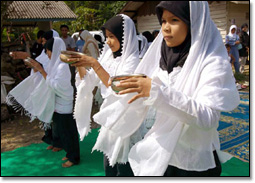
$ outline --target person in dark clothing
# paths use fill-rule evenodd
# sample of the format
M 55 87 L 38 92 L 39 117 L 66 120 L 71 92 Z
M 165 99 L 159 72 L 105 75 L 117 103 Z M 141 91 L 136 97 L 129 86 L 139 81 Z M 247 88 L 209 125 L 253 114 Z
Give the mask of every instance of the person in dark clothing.
M 150 46 L 154 39 L 153 35 L 148 31 L 146 31 L 141 34 L 146 37 L 149 45 Z
M 241 32 L 239 38 L 240 36 L 240 44 L 242 44 L 242 49 L 239 50 L 239 58 L 240 68 L 240 72 L 243 73 L 244 71 L 244 66 L 245 66 L 249 51 L 249 35 L 247 33 L 248 29 L 248 25 L 246 23 L 241 26 Z
M 43 36 L 45 32 L 43 30 L 39 30 L 37 34 L 37 39 L 35 43 L 33 45 L 30 51 L 31 53 L 31 58 L 34 59 L 40 55 L 43 49 L 42 39 L 42 35 Z

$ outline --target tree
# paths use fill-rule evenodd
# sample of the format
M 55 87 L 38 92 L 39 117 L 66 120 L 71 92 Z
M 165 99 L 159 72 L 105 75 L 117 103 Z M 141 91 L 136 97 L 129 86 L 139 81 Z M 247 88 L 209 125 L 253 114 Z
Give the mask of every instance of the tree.
M 8 11 L 7 13 L 8 8 L 13 1 L 1 1 L 1 36 L 2 38 L 3 29 L 3 25 L 4 19 L 5 21 L 8 16 Z
M 121 8 L 125 5 L 127 1 L 65 1 L 65 2 L 70 8 L 78 17 L 77 20 L 72 21 L 68 21 L 54 22 L 52 27 L 58 31 L 60 31 L 59 28 L 61 24 L 65 24 L 69 26 L 71 34 L 72 33 L 79 31 L 77 30 L 83 29 L 90 30 L 88 31 L 95 30 L 99 30 L 104 23 L 109 19 L 117 14 Z

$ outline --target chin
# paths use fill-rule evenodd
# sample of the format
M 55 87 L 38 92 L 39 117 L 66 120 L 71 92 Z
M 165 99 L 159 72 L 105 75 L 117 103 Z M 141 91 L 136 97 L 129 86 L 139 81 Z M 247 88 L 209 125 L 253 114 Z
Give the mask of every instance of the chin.
M 169 47 L 174 47 L 172 43 L 166 42 L 166 45 Z

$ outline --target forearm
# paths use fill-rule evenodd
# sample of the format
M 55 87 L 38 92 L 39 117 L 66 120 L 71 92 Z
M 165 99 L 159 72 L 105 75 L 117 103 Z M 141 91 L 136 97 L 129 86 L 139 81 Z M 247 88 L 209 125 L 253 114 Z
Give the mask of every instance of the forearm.
M 107 88 L 109 86 L 108 83 L 110 76 L 105 70 L 102 66 L 97 60 L 95 63 L 95 64 L 92 65 L 92 67 L 97 75 L 98 75 L 99 78 L 103 83 Z

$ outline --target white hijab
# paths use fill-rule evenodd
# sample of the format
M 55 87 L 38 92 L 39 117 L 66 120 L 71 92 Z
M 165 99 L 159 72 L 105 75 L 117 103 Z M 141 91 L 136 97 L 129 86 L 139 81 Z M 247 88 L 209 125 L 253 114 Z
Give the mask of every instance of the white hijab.
M 228 36 L 232 38 L 236 38 L 237 36 L 236 31 L 237 33 L 237 26 L 235 25 L 231 25 L 229 31 Z M 231 31 L 233 29 L 234 29 L 235 27 L 235 31 L 233 35 Z
M 94 120 L 102 126 L 96 143 L 93 150 L 98 150 L 103 152 L 109 159 L 111 165 L 115 165 L 116 161 L 126 162 L 127 160 L 128 151 L 126 151 L 127 146 L 129 146 L 129 139 L 123 140 L 123 138 L 119 138 L 116 134 L 111 132 L 107 127 L 114 125 L 117 116 L 124 112 L 122 108 L 122 103 L 127 103 L 126 99 L 123 100 L 124 97 L 116 95 L 111 88 L 107 88 L 102 84 L 93 70 L 91 70 L 84 78 L 77 87 L 77 96 L 75 105 L 74 116 L 76 120 L 78 131 L 80 135 L 81 141 L 87 135 L 90 130 L 90 117 L 92 101 L 93 96 L 91 91 L 93 90 L 96 85 L 100 85 L 102 95 L 105 99 L 101 107 L 99 112 L 94 116 Z M 105 43 L 103 48 L 102 53 L 99 58 L 100 63 L 108 73 L 112 76 L 124 74 L 132 74 L 136 68 L 139 63 L 138 41 L 136 35 L 136 30 L 133 21 L 127 16 L 122 14 L 116 16 L 122 16 L 124 20 L 123 22 L 124 31 L 122 55 L 114 59 L 113 54 L 109 46 Z M 128 122 L 135 123 L 134 121 L 130 121 Z M 130 97 L 134 95 L 128 95 Z M 121 155 L 120 150 L 122 153 Z
M 47 79 L 41 78 L 38 83 L 35 83 L 36 78 L 39 77 L 38 73 L 33 74 L 24 80 L 17 86 L 12 90 L 9 93 L 7 97 L 8 104 L 13 106 L 16 111 L 20 111 L 20 110 L 30 117 L 32 122 L 36 118 L 45 123 L 45 127 L 49 127 L 49 123 L 51 122 L 52 118 L 55 108 L 55 94 L 68 98 L 71 94 L 70 90 L 66 91 L 68 85 L 68 81 L 71 82 L 67 78 L 71 77 L 67 69 L 68 65 L 60 61 L 59 55 L 62 50 L 66 50 L 65 45 L 62 39 L 58 38 L 54 38 L 53 50 L 51 59 L 50 59 L 46 69 L 45 70 L 47 74 Z M 54 78 L 62 78 L 58 85 L 58 86 L 64 88 L 61 90 L 55 90 L 49 87 L 46 81 Z
M 94 37 L 88 32 L 90 31 L 85 30 L 81 33 L 80 37 L 82 37 L 82 38 L 85 42 L 85 43 L 82 49 L 82 52 L 89 56 L 91 56 L 96 59 L 99 57 L 99 51 L 98 44 Z
M 141 47 L 139 53 L 139 57 L 141 60 L 148 49 L 149 45 L 148 44 L 147 38 L 145 37 L 140 33 L 141 34 L 137 35 L 138 40 L 141 41 Z
M 230 111 L 239 105 L 239 95 L 236 89 L 232 70 L 228 61 L 228 56 L 220 34 L 217 28 L 211 18 L 209 8 L 207 2 L 200 2 L 190 1 L 191 33 L 192 42 L 189 54 L 184 64 L 177 77 L 173 88 L 194 99 L 200 96 L 205 96 L 203 103 L 207 106 L 218 111 Z M 129 156 L 129 161 L 133 170 L 135 175 L 146 176 L 161 176 L 163 175 L 174 152 L 180 138 L 185 139 L 189 144 L 198 145 L 204 149 L 212 149 L 210 142 L 212 137 L 209 135 L 203 139 L 193 139 L 192 136 L 186 134 L 188 126 L 173 116 L 169 117 L 167 113 L 160 113 L 160 117 L 157 118 L 154 125 L 142 141 L 138 142 L 131 150 Z M 157 71 L 161 70 L 159 67 L 161 43 L 163 39 L 162 32 L 159 35 L 152 44 L 137 69 L 136 72 L 145 74 L 159 81 L 164 85 L 169 87 L 168 84 Z M 210 73 L 205 77 L 200 77 L 206 73 Z M 150 105 L 148 101 L 143 104 Z
M 204 102 L 207 106 L 219 111 L 232 111 L 239 103 L 239 95 L 234 83 L 234 79 L 232 71 L 228 61 L 228 56 L 220 34 L 210 17 L 209 8 L 207 2 L 196 2 L 190 1 L 191 23 L 191 35 L 192 41 L 190 51 L 186 61 L 177 78 L 173 88 L 194 99 L 199 95 L 206 96 Z M 129 161 L 133 170 L 135 175 L 140 175 L 144 176 L 153 175 L 163 175 L 168 165 L 170 159 L 181 134 L 185 136 L 185 132 L 186 126 L 173 117 L 169 117 L 167 113 L 160 113 L 159 117 L 145 139 L 137 143 L 131 150 L 129 154 Z M 102 127 L 106 128 L 118 137 L 115 144 L 116 144 L 127 138 L 135 132 L 141 124 L 146 113 L 146 106 L 150 105 L 148 101 L 141 106 L 143 99 L 139 99 L 130 105 L 126 103 L 131 97 L 127 95 L 122 98 L 119 103 L 115 103 L 107 106 L 100 111 L 100 117 L 104 117 L 101 121 L 97 118 L 98 114 L 94 116 L 95 121 L 99 121 Z M 158 73 L 161 54 L 161 45 L 163 38 L 161 31 L 157 37 L 149 48 L 143 59 L 134 73 L 142 73 L 152 78 L 159 80 L 162 86 L 168 86 L 167 80 L 160 81 L 162 78 Z M 199 139 L 203 147 L 210 146 L 206 142 L 210 141 L 209 136 L 208 139 Z M 111 147 L 111 153 L 119 151 L 118 146 L 114 146 L 112 142 Z M 163 129 L 158 124 L 163 122 L 159 119 L 166 119 Z M 207 77 L 200 77 L 203 72 L 212 73 Z M 113 165 L 115 161 L 109 161 Z M 188 139 L 189 142 L 195 139 Z M 114 108 L 119 110 L 113 110 Z
M 53 29 L 51 29 L 53 32 L 53 37 L 60 37 L 58 32 Z
M 45 50 L 44 48 L 39 56 L 35 58 L 35 60 L 42 64 L 44 69 L 46 69 L 49 62 L 50 61 L 48 56 L 45 52 Z M 31 69 L 31 74 L 34 74 L 39 75 L 35 78 L 34 83 L 37 84 L 38 84 L 42 78 L 43 79 L 44 79 L 40 72 L 34 73 L 33 69 Z M 51 31 L 53 31 L 53 37 L 59 37 L 58 31 L 57 33 L 56 31 L 52 29 Z

